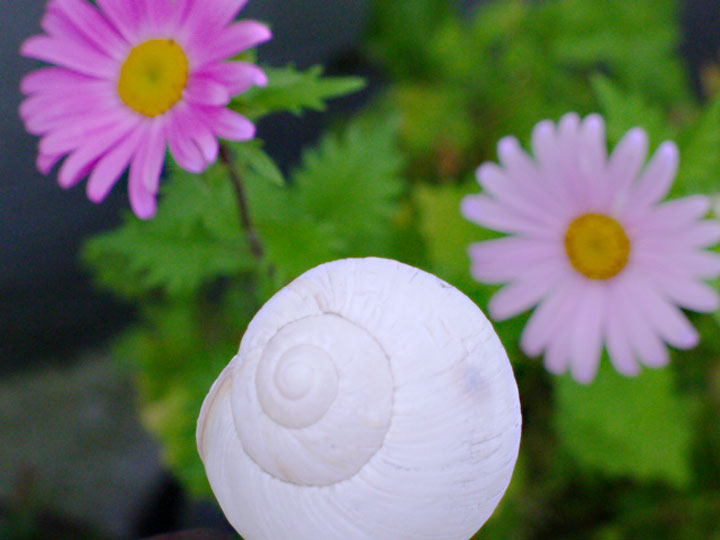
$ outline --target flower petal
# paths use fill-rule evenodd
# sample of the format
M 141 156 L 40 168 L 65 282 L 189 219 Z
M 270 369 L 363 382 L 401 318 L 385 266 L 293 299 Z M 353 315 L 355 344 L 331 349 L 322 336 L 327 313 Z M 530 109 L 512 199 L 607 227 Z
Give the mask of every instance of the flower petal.
M 128 167 L 134 155 L 138 149 L 144 133 L 144 129 L 140 128 L 136 128 L 133 133 L 122 140 L 111 150 L 104 155 L 98 162 L 93 169 L 86 186 L 86 192 L 89 199 L 95 203 L 99 203 L 104 200 L 122 174 Z
M 514 280 L 525 274 L 534 272 L 534 265 L 550 262 L 556 265 L 565 258 L 557 243 L 528 238 L 523 236 L 513 236 L 471 244 L 469 252 L 472 262 L 472 273 L 476 280 L 487 283 L 502 283 Z
M 84 0 L 51 0 L 48 9 L 48 15 L 55 10 L 58 15 L 64 18 L 78 30 L 92 45 L 94 49 L 100 50 L 109 57 L 119 60 L 127 53 L 129 47 L 127 43 L 98 11 Z
M 628 197 L 626 212 L 635 215 L 645 213 L 649 207 L 659 202 L 669 191 L 678 169 L 679 159 L 679 151 L 674 142 L 665 141 L 656 151 Z
M 202 107 L 203 114 L 207 119 L 209 125 L 216 135 L 224 139 L 235 141 L 244 141 L 249 140 L 255 137 L 256 129 L 253 123 L 241 114 L 226 108 L 212 107 Z
M 270 39 L 272 34 L 267 26 L 255 21 L 245 20 L 233 24 L 225 28 L 213 39 L 199 47 L 194 48 L 193 57 L 197 67 L 223 59 L 230 58 L 248 49 L 256 46 Z
M 231 97 L 229 92 L 225 86 L 210 79 L 200 76 L 192 76 L 184 91 L 183 96 L 186 100 L 195 104 L 205 105 L 224 106 L 230 102 Z
M 537 356 L 552 340 L 558 329 L 567 328 L 576 309 L 578 299 L 586 283 L 576 276 L 570 276 L 561 287 L 557 287 L 538 307 L 532 314 L 521 335 L 521 347 L 528 356 Z
M 70 41 L 52 37 L 42 35 L 32 37 L 25 41 L 21 47 L 21 55 L 41 60 L 74 70 L 87 75 L 109 79 L 115 76 L 117 69 L 116 63 L 108 57 L 88 48 Z
M 586 289 L 582 295 L 573 323 L 573 330 L 568 329 L 571 335 L 571 371 L 574 378 L 583 385 L 592 381 L 597 373 L 603 348 L 602 333 L 605 315 L 605 299 L 606 291 L 603 283 L 591 283 Z
M 195 76 L 211 79 L 225 86 L 230 94 L 233 96 L 246 91 L 254 85 L 262 86 L 266 86 L 268 82 L 267 76 L 262 69 L 255 65 L 247 62 L 235 61 L 230 62 L 220 62 L 208 64 L 195 72 Z
M 608 195 L 611 201 L 607 201 L 615 211 L 624 208 L 628 194 L 646 159 L 648 147 L 648 138 L 646 132 L 640 128 L 634 128 L 627 132 L 615 148 L 610 156 L 607 169 L 608 179 Z
M 530 275 L 522 278 L 505 286 L 492 297 L 488 305 L 488 309 L 493 319 L 499 321 L 512 317 L 529 309 L 546 297 L 556 286 L 566 278 L 567 274 L 556 267 L 551 266 L 547 268 L 539 268 Z

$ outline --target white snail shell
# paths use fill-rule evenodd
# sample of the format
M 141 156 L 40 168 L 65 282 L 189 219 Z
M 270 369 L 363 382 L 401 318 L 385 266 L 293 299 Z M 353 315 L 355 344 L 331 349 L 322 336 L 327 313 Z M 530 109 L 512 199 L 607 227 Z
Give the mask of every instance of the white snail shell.
M 237 354 L 215 382 L 202 407 L 197 430 L 198 448 L 213 490 L 227 518 L 245 540 L 397 540 L 401 539 L 468 540 L 489 517 L 507 488 L 517 457 L 521 426 L 518 391 L 508 358 L 489 321 L 465 295 L 435 276 L 395 261 L 372 258 L 342 260 L 324 264 L 303 274 L 271 298 L 250 323 Z

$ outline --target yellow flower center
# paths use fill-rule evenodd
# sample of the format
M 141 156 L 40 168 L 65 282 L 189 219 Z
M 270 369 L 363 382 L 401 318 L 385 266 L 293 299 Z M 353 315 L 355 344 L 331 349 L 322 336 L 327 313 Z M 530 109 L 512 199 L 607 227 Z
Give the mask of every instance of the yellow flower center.
M 565 247 L 572 266 L 579 272 L 591 279 L 604 280 L 611 278 L 621 272 L 628 262 L 630 251 L 630 242 L 623 228 L 617 220 L 601 214 L 589 213 L 576 218 L 568 227 L 565 237 Z
M 128 106 L 140 113 L 149 117 L 154 117 L 164 113 L 171 108 L 181 99 L 183 91 L 187 85 L 189 69 L 187 57 L 181 47 L 172 39 L 153 39 L 145 42 L 133 48 L 122 66 L 118 86 L 118 91 L 121 98 Z

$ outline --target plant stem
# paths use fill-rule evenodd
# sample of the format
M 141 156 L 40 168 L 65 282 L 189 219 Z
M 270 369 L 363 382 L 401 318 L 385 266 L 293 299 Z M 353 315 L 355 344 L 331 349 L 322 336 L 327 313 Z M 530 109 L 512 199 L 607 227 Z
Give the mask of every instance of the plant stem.
M 231 148 L 225 144 L 221 143 L 219 155 L 222 162 L 226 167 L 236 194 L 242 227 L 248 240 L 251 253 L 258 261 L 262 261 L 264 254 L 264 249 L 253 223 L 250 213 L 249 206 L 242 179 L 235 167 Z

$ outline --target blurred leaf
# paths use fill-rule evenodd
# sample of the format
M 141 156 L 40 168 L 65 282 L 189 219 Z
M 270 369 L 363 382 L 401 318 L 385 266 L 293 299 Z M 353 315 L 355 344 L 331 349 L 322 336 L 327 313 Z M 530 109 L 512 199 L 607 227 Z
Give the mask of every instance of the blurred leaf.
M 269 78 L 268 86 L 262 87 L 254 87 L 233 99 L 231 106 L 243 114 L 254 120 L 272 113 L 285 111 L 299 115 L 305 110 L 324 111 L 326 106 L 325 101 L 352 93 L 362 89 L 365 85 L 364 78 L 347 76 L 341 77 L 331 77 L 323 76 L 323 68 L 319 66 L 314 66 L 302 72 L 291 66 L 282 68 L 262 67 Z
M 603 358 L 600 371 L 595 381 L 587 386 L 579 385 L 568 375 L 554 378 L 556 397 L 556 428 L 562 450 L 581 466 L 602 472 L 611 477 L 625 477 L 643 481 L 660 480 L 677 487 L 686 487 L 690 480 L 690 449 L 693 436 L 692 418 L 694 411 L 694 402 L 675 391 L 671 369 L 647 369 L 635 378 L 623 377 L 614 370 L 607 359 Z
M 127 333 L 115 346 L 114 355 L 136 370 L 141 402 L 141 419 L 162 443 L 163 458 L 194 495 L 208 495 L 210 491 L 203 465 L 197 452 L 195 438 L 196 424 L 202 402 L 214 381 L 236 352 L 243 332 L 257 306 L 253 294 L 247 294 L 248 282 L 240 282 L 235 286 L 227 288 L 220 298 L 209 301 L 202 299 L 178 299 L 144 309 L 144 322 Z
M 151 220 L 143 221 L 131 215 L 126 216 L 124 223 L 120 228 L 93 238 L 85 245 L 84 258 L 95 270 L 95 276 L 99 283 L 123 296 L 135 296 L 157 289 L 162 289 L 171 295 L 186 294 L 215 278 L 252 269 L 254 264 L 239 222 L 235 198 L 225 172 L 220 164 L 216 164 L 201 175 L 195 175 L 172 166 L 170 176 L 162 183 L 162 196 L 156 216 Z
M 670 128 L 663 112 L 650 104 L 642 97 L 638 95 L 630 95 L 623 91 L 607 77 L 600 75 L 596 75 L 591 80 L 594 93 L 599 103 L 606 122 L 606 126 L 609 143 L 613 146 L 620 141 L 627 131 L 635 127 L 642 127 L 648 134 L 652 147 L 656 147 L 662 141 L 673 138 L 675 134 Z
M 360 119 L 353 122 L 339 135 L 328 135 L 322 139 L 317 148 L 305 151 L 302 166 L 295 172 L 289 186 L 283 189 L 250 179 L 248 183 L 257 225 L 267 249 L 269 259 L 285 281 L 323 262 L 349 256 L 388 255 L 393 236 L 393 222 L 402 185 L 399 175 L 403 162 L 396 145 L 396 122 L 381 123 Z
M 286 183 L 282 173 L 271 157 L 267 155 L 261 147 L 262 143 L 257 140 L 250 141 L 234 145 L 234 149 L 242 164 L 243 164 L 259 176 L 277 185 L 282 186 Z
M 678 138 L 678 144 L 680 148 L 680 167 L 678 175 L 679 182 L 675 183 L 671 192 L 672 196 L 688 195 L 696 193 L 713 194 L 720 192 L 720 93 L 708 104 L 698 117 Z
M 457 15 L 456 8 L 446 0 L 397 0 L 390 2 L 383 0 L 373 0 L 372 5 L 370 27 L 370 49 L 373 55 L 381 59 L 394 76 L 405 77 L 415 74 L 428 78 L 432 76 L 428 55 L 428 39 L 433 36 L 436 28 L 449 18 Z

